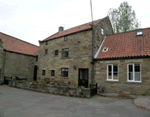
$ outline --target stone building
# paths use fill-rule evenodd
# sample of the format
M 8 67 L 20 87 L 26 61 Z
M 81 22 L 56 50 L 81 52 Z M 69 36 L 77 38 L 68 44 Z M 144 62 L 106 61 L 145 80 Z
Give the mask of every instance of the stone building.
M 28 78 L 29 79 L 33 80 L 33 76 L 36 81 L 37 72 L 36 61 L 36 60 L 38 53 L 39 47 L 21 40 L 6 34 L 0 32 L 0 82 L 4 83 L 3 82 L 7 79 L 4 78 L 8 77 L 19 76 L 24 76 Z
M 105 87 L 106 88 L 105 92 L 110 93 L 114 93 L 121 89 L 138 94 L 146 94 L 144 93 L 150 94 L 150 42 L 150 28 L 145 28 L 147 29 L 141 29 L 118 34 L 110 35 L 111 36 L 106 36 L 101 45 L 95 57 L 95 79 L 99 84 L 100 85 Z
M 40 45 L 39 54 L 39 59 L 38 63 L 39 71 L 38 78 L 41 79 L 47 78 L 51 79 L 60 80 L 66 82 L 70 82 L 75 86 L 83 86 L 88 87 L 92 80 L 91 81 L 92 71 L 92 65 L 93 59 L 92 55 L 94 55 L 97 51 L 105 36 L 106 35 L 114 34 L 113 33 L 112 27 L 108 17 L 98 20 L 94 21 L 92 26 L 92 22 L 88 23 L 78 26 L 65 30 L 64 31 L 63 27 L 59 27 L 59 31 L 53 35 L 41 41 L 39 41 Z M 93 50 L 92 48 L 92 37 L 94 41 Z

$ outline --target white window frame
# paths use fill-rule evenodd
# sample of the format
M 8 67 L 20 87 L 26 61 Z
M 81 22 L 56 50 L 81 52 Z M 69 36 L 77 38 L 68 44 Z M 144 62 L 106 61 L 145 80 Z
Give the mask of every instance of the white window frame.
M 130 63 L 128 64 L 127 65 L 127 82 L 137 82 L 141 83 L 142 82 L 141 79 L 141 64 L 139 63 Z M 139 64 L 140 66 L 140 81 L 135 81 L 135 64 Z M 133 69 L 133 80 L 129 80 L 129 65 L 132 65 Z
M 111 64 L 107 64 L 107 81 L 119 81 L 119 68 L 118 64 Z M 116 65 L 117 65 L 118 69 L 118 80 L 114 80 L 113 77 L 113 66 Z M 112 69 L 112 70 L 111 74 L 112 73 L 111 77 L 113 78 L 109 79 L 109 75 L 108 66 L 111 65 Z

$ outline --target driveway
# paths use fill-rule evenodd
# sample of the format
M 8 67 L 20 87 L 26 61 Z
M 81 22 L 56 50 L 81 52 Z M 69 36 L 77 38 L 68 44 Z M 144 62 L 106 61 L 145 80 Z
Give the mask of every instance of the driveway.
M 58 96 L 56 95 L 46 94 L 38 92 L 29 91 L 20 89 L 13 88 L 6 86 L 0 86 L 0 113 L 2 117 L 125 117 L 129 116 L 134 117 L 150 117 L 150 112 L 148 111 L 137 108 L 129 99 L 124 99 L 108 98 L 104 97 L 96 96 L 90 99 L 77 98 L 73 97 Z

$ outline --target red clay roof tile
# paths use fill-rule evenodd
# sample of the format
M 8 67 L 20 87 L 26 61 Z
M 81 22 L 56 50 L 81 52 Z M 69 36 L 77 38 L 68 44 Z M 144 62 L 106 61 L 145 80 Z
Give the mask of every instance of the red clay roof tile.
M 4 45 L 4 48 L 8 51 L 19 53 L 29 55 L 34 55 L 32 56 L 38 55 L 37 51 L 39 50 L 39 47 L 29 43 L 16 38 L 0 32 L 0 41 L 1 39 Z
M 59 32 L 58 32 L 53 35 L 52 35 L 45 39 L 40 42 L 42 42 L 46 41 L 60 37 L 71 34 L 82 31 L 86 30 L 91 29 L 91 26 L 92 22 L 88 22 L 90 23 L 83 24 L 69 29 Z M 95 25 L 100 21 L 103 19 L 101 19 L 93 21 L 94 26 Z
M 136 32 L 138 31 L 132 31 L 124 33 L 117 34 L 113 35 L 107 36 L 103 45 L 97 57 L 97 59 L 103 59 L 116 58 L 131 57 L 146 56 L 150 56 L 150 28 L 145 28 L 147 29 L 141 29 L 143 32 L 143 36 L 136 36 Z M 102 52 L 102 51 L 105 46 L 109 48 L 107 52 Z

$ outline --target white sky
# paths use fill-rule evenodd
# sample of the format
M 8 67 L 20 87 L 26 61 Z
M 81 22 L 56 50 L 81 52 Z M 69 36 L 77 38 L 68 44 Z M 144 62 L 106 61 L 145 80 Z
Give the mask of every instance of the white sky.
M 82 24 L 86 23 L 91 21 L 90 2 L 90 0 L 0 0 L 0 32 L 2 32 L 16 37 L 36 45 L 40 45 L 39 44 L 38 40 L 42 40 L 49 36 L 58 31 L 58 27 L 63 25 L 65 30 L 66 29 Z M 131 5 L 133 10 L 135 10 L 136 14 L 136 16 L 139 20 L 141 23 L 141 27 L 143 28 L 150 27 L 150 0 L 127 0 L 130 6 Z M 96 20 L 107 16 L 107 13 L 110 8 L 116 8 L 125 0 L 92 0 L 93 8 L 93 14 L 94 20 Z

